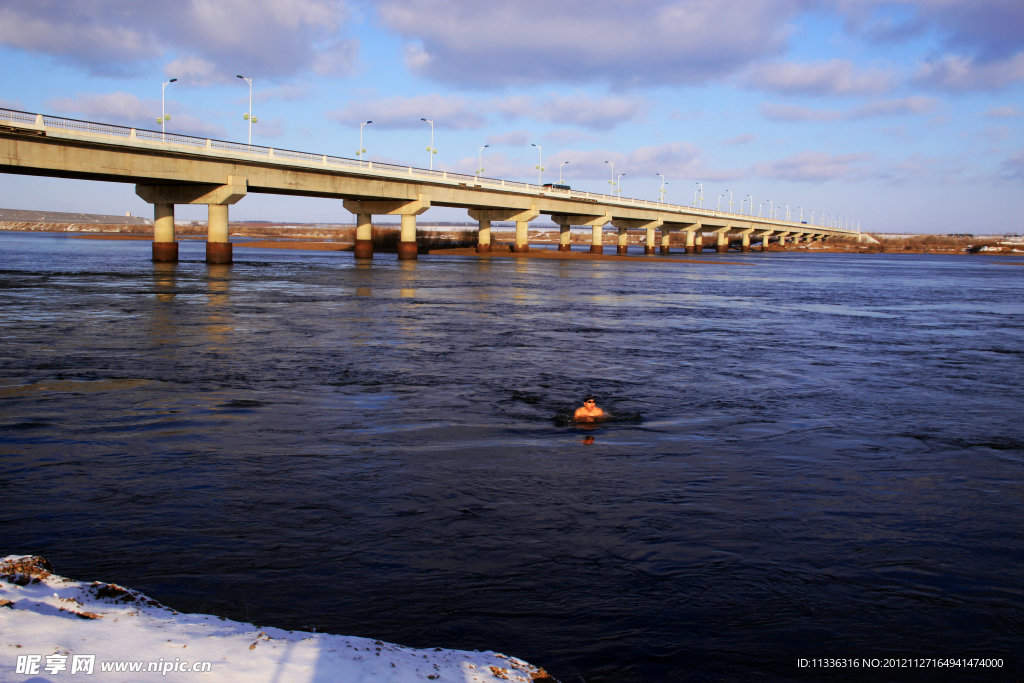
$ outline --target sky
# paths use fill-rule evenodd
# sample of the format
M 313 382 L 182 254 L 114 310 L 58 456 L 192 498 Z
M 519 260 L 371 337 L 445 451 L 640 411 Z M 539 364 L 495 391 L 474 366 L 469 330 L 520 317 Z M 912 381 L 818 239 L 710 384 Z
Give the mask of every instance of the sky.
M 581 190 L 650 199 L 691 206 L 701 192 L 704 207 L 783 216 L 883 233 L 1024 233 L 1024 2 L 1017 0 L 507 0 L 503 2 L 452 0 L 0 0 L 0 107 L 157 130 L 163 112 L 169 132 L 245 142 L 251 88 L 253 145 L 352 157 L 365 148 L 364 159 L 525 181 L 559 182 Z M 5 175 L 0 176 L 0 207 L 153 216 L 131 185 Z M 231 220 L 352 222 L 338 200 L 251 194 L 231 207 Z M 464 210 L 433 208 L 420 221 L 470 221 Z M 205 206 L 178 206 L 177 218 L 205 220 Z

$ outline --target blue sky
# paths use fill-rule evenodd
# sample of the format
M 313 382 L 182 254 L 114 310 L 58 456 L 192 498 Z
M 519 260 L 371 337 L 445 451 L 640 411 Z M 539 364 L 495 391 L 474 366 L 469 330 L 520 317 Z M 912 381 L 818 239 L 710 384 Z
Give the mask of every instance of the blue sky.
M 700 182 L 707 207 L 739 210 L 788 207 L 793 218 L 827 215 L 869 232 L 1024 232 L 1024 3 L 1019 0 L 618 0 L 508 0 L 504 2 L 449 0 L 184 0 L 169 2 L 126 0 L 0 0 L 1 107 L 159 130 L 162 83 L 177 77 L 165 90 L 168 131 L 232 140 L 246 140 L 249 87 L 237 74 L 253 79 L 253 144 L 355 157 L 362 123 L 366 159 L 428 167 L 430 128 L 421 118 L 434 120 L 434 168 L 473 174 L 481 162 L 486 176 L 536 182 L 542 154 L 545 183 L 562 179 L 577 189 L 608 192 L 613 162 L 623 195 L 657 200 L 663 174 L 667 202 L 691 204 Z M 0 179 L 0 207 L 152 215 L 132 186 L 4 175 Z M 231 208 L 232 219 L 343 223 L 352 220 L 339 201 L 253 194 Z M 463 210 L 431 209 L 421 220 L 469 220 Z M 205 207 L 178 207 L 177 217 L 205 219 Z

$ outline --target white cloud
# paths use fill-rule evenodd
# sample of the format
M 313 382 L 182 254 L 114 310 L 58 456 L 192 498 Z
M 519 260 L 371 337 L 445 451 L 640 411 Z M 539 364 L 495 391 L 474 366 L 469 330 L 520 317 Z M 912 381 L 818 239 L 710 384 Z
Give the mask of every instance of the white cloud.
M 461 0 L 380 0 L 376 5 L 382 23 L 406 38 L 406 64 L 416 73 L 453 84 L 471 86 L 496 86 L 545 82 L 603 82 L 621 86 L 667 83 L 702 83 L 744 67 L 752 61 L 782 52 L 789 33 L 788 20 L 800 10 L 803 0 L 762 0 L 754 4 L 744 0 L 649 0 L 631 3 L 590 0 L 526 0 L 472 3 Z
M 830 109 L 817 109 L 796 105 L 787 105 L 772 103 L 761 104 L 761 114 L 769 120 L 793 122 L 830 122 L 856 120 L 886 116 L 924 114 L 934 110 L 935 100 L 921 96 L 909 97 L 871 102 L 860 106 L 842 110 Z
M 871 158 L 864 154 L 848 154 L 836 155 L 818 152 L 802 152 L 777 161 L 763 162 L 755 165 L 752 170 L 756 176 L 767 178 L 801 182 L 822 182 L 841 179 L 851 180 L 863 178 L 866 173 L 861 164 Z
M 187 0 L 163 3 L 128 0 L 90 0 L 86 2 L 67 2 L 60 0 L 35 0 L 29 3 L 8 3 L 0 9 L 0 44 L 48 55 L 98 75 L 125 75 L 152 68 L 155 61 L 166 60 L 169 68 L 182 70 L 202 83 L 232 78 L 241 67 L 264 78 L 279 78 L 313 67 L 320 73 L 345 73 L 351 69 L 355 59 L 354 45 L 340 35 L 349 14 L 346 0 Z
M 649 105 L 646 98 L 634 96 L 627 97 L 615 96 L 596 98 L 581 93 L 550 96 L 540 101 L 524 96 L 508 97 L 492 100 L 491 107 L 509 119 L 522 118 L 565 125 L 573 125 L 596 130 L 609 130 L 620 123 L 638 119 L 647 109 Z
M 847 60 L 835 59 L 805 64 L 787 62 L 775 62 L 757 65 L 748 72 L 744 80 L 747 85 L 764 90 L 792 94 L 841 95 L 874 94 L 884 92 L 892 88 L 893 82 L 891 75 L 879 70 L 859 71 L 853 63 Z
M 982 62 L 970 57 L 958 55 L 947 56 L 924 64 L 918 70 L 913 79 L 916 83 L 932 87 L 956 91 L 985 90 L 997 90 L 1014 83 L 1024 82 L 1024 51 L 1009 58 L 995 61 Z
M 433 120 L 437 128 L 462 129 L 480 129 L 484 124 L 484 118 L 477 112 L 479 108 L 466 98 L 446 96 L 437 93 L 410 97 L 400 96 L 385 98 L 374 101 L 364 101 L 353 104 L 340 111 L 328 115 L 333 119 L 344 124 L 356 124 L 360 121 L 373 120 L 375 126 L 390 128 L 414 128 L 426 125 L 420 118 Z

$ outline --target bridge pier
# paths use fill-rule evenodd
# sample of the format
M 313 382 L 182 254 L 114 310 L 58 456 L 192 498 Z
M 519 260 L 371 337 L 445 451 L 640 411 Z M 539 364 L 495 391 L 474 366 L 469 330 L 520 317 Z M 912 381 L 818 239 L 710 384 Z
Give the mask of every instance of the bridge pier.
M 610 215 L 551 215 L 552 220 L 560 226 L 560 238 L 559 251 L 571 251 L 570 240 L 572 225 L 589 226 L 592 230 L 590 253 L 603 254 L 603 226 L 611 220 Z
M 228 176 L 224 185 L 198 184 L 170 185 L 136 185 L 136 194 L 146 201 L 154 205 L 154 226 L 153 259 L 157 261 L 177 260 L 177 244 L 174 239 L 174 204 L 206 204 L 208 208 L 208 233 L 206 247 L 206 262 L 213 264 L 226 264 L 232 262 L 232 246 L 229 240 L 228 206 L 238 201 L 247 194 L 247 179 L 242 177 Z
M 769 243 L 773 230 L 769 229 L 760 231 L 756 235 L 762 239 L 760 247 L 760 251 L 767 251 Z
M 208 235 L 206 245 L 206 262 L 212 264 L 228 264 L 233 262 L 233 249 L 229 239 L 228 224 L 228 204 L 208 204 Z
M 152 261 L 157 262 L 178 262 L 178 244 L 175 239 L 174 226 L 174 204 L 166 203 L 154 203 L 154 233 L 152 247 Z
M 754 228 L 746 228 L 740 232 L 741 240 L 741 252 L 751 252 L 751 244 L 750 235 L 754 232 Z
M 364 213 L 356 213 L 356 231 L 354 241 L 353 256 L 357 259 L 372 259 L 373 255 L 372 230 L 372 214 Z
M 714 230 L 716 237 L 716 253 L 728 253 L 729 247 L 729 241 L 728 236 L 729 232 L 732 228 L 728 226 L 721 227 Z
M 645 230 L 646 237 L 644 251 L 645 254 L 654 253 L 655 231 L 664 225 L 664 221 L 660 219 L 651 220 L 637 219 L 612 219 L 612 225 L 618 229 L 618 236 L 617 253 L 622 254 L 628 254 L 627 236 L 629 229 L 638 230 L 640 229 Z
M 414 260 L 418 258 L 418 245 L 416 241 L 416 217 L 430 208 L 430 201 L 421 194 L 416 200 L 343 200 L 344 208 L 355 215 L 357 220 L 356 235 L 353 256 L 358 259 L 373 259 L 372 228 L 372 218 L 373 214 L 399 215 L 401 222 L 399 241 L 397 249 L 398 260 Z
M 670 254 L 670 248 L 671 230 L 667 227 L 662 227 L 661 232 L 661 237 L 660 254 Z
M 488 253 L 492 250 L 491 237 L 491 221 L 515 221 L 516 225 L 515 240 L 511 251 L 518 253 L 529 252 L 528 228 L 529 222 L 540 216 L 539 211 L 532 209 L 516 209 L 472 209 L 468 211 L 470 217 L 478 221 L 478 236 L 477 253 Z

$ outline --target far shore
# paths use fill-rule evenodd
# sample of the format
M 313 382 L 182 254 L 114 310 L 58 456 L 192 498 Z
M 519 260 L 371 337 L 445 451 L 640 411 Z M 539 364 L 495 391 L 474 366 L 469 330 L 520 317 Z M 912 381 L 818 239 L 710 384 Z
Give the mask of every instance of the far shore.
M 865 233 L 871 239 L 864 243 L 836 239 L 823 243 L 808 243 L 783 247 L 772 245 L 766 251 L 792 253 L 983 254 L 1007 255 L 1024 252 L 1024 244 L 965 236 L 919 235 L 875 238 Z M 595 260 L 635 259 L 641 256 L 646 261 L 700 263 L 695 259 L 667 258 L 639 253 L 644 246 L 632 235 L 630 241 L 631 254 L 591 254 L 589 235 L 573 234 L 573 252 L 561 252 L 548 248 L 535 248 L 528 252 L 512 253 L 509 246 L 514 237 L 508 232 L 492 233 L 493 252 L 478 254 L 473 245 L 476 230 L 454 226 L 446 234 L 426 231 L 421 238 L 421 255 L 436 254 L 475 256 L 482 258 L 533 258 Z M 236 249 L 263 248 L 320 251 L 351 251 L 354 229 L 345 227 L 304 230 L 272 225 L 232 224 L 231 238 Z M 110 224 L 34 223 L 0 221 L 0 230 L 65 233 L 74 238 L 108 240 L 152 240 L 152 227 Z M 375 243 L 379 238 L 392 247 L 379 245 L 374 248 L 379 253 L 394 253 L 394 243 L 397 238 L 397 226 L 374 226 Z M 183 226 L 174 237 L 179 241 L 205 241 L 205 226 Z M 529 244 L 553 246 L 558 244 L 557 234 L 531 231 Z M 684 253 L 684 245 L 674 242 L 670 246 L 673 255 Z M 616 241 L 605 241 L 605 248 L 615 247 Z M 751 252 L 762 252 L 758 245 Z M 717 259 L 706 263 L 725 263 Z M 741 254 L 737 249 L 728 254 Z

